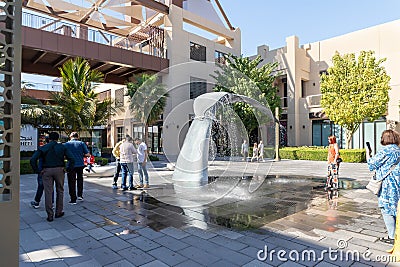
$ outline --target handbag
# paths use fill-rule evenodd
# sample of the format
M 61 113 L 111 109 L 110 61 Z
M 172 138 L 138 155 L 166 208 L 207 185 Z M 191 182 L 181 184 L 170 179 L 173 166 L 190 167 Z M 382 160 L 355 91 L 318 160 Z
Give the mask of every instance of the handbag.
M 383 180 L 376 180 L 376 175 L 375 173 L 368 183 L 366 187 L 369 190 L 374 194 L 377 196 L 381 189 L 382 183 Z
M 370 180 L 366 187 L 369 190 L 376 195 L 378 195 L 381 189 L 382 183 L 385 178 L 391 173 L 399 162 L 400 161 L 400 157 L 391 167 L 388 173 L 384 176 L 382 180 L 377 180 L 376 177 L 376 172 Z

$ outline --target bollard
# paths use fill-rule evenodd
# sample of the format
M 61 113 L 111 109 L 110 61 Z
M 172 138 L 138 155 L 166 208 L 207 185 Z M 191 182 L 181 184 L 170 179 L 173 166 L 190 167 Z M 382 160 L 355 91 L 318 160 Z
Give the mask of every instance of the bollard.
M 279 114 L 279 107 L 276 107 L 275 110 L 275 157 L 274 161 L 280 161 L 279 153 L 280 137 L 280 131 Z

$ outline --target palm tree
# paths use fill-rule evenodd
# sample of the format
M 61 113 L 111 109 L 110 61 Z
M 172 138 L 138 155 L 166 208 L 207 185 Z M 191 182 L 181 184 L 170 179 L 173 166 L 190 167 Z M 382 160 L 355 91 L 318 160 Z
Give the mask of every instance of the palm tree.
M 40 104 L 32 105 L 27 105 L 22 108 L 22 120 L 27 123 L 44 125 L 48 125 L 54 128 L 60 128 L 68 133 L 75 131 L 79 132 L 86 131 L 92 133 L 94 126 L 102 125 L 106 124 L 113 112 L 110 98 L 99 102 L 97 95 L 94 91 L 96 84 L 102 82 L 104 75 L 100 72 L 96 70 L 91 70 L 88 61 L 78 57 L 65 62 L 61 68 L 59 68 L 62 79 L 62 92 L 52 92 L 52 101 L 56 104 L 52 106 Z
M 156 75 L 143 74 L 135 77 L 136 82 L 131 82 L 127 83 L 127 88 L 128 90 L 126 95 L 129 96 L 130 103 L 129 107 L 135 119 L 142 123 L 145 129 L 144 134 L 144 139 L 147 144 L 148 130 L 148 125 L 150 125 L 157 121 L 164 110 L 166 104 L 166 100 L 169 95 L 166 90 L 164 85 L 160 83 Z
M 66 132 L 73 131 L 87 131 L 91 132 L 94 126 L 100 124 L 95 121 L 97 107 L 99 103 L 96 99 L 97 95 L 94 91 L 96 84 L 103 81 L 104 75 L 100 72 L 96 70 L 91 70 L 88 61 L 79 57 L 74 60 L 72 59 L 65 62 L 61 68 L 59 68 L 62 80 L 62 93 L 53 92 L 53 99 L 57 105 L 61 106 L 63 116 L 64 118 L 64 128 Z M 112 103 L 108 100 L 109 104 Z

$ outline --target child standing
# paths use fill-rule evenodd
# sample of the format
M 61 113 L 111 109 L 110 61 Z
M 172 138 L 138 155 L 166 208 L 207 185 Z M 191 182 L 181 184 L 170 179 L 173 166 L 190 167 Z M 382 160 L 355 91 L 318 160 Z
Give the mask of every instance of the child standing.
M 93 168 L 95 161 L 95 157 L 92 155 L 89 156 L 84 158 L 84 162 L 86 167 L 85 170 L 89 173 L 91 172 L 96 173 L 93 169 Z

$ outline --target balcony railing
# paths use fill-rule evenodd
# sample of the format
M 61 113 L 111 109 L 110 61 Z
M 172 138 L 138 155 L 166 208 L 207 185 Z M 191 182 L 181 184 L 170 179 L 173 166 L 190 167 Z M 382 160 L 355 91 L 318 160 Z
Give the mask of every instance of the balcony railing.
M 123 37 L 95 29 L 80 25 L 58 19 L 36 15 L 31 13 L 23 12 L 22 15 L 22 25 L 28 27 L 42 30 L 68 36 L 106 45 L 113 46 L 159 57 L 166 58 L 166 48 L 162 47 L 152 47 L 148 49 L 143 49 L 144 46 L 150 42 L 147 40 L 138 43 L 132 41 L 132 37 Z
M 307 104 L 309 108 L 316 108 L 321 106 L 321 100 L 322 94 L 318 94 L 316 95 L 310 95 L 306 97 Z
M 40 83 L 32 82 L 30 82 L 25 85 L 23 85 L 24 88 L 29 89 L 41 90 L 50 91 L 62 91 L 62 87 L 61 83 L 52 84 Z

